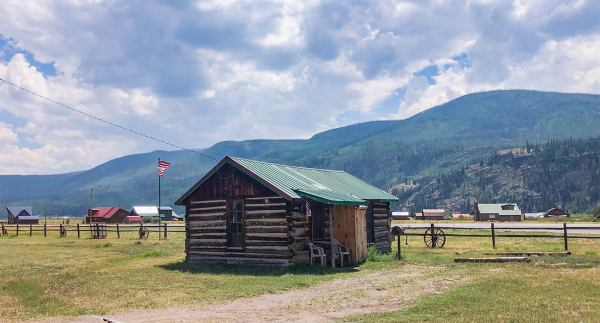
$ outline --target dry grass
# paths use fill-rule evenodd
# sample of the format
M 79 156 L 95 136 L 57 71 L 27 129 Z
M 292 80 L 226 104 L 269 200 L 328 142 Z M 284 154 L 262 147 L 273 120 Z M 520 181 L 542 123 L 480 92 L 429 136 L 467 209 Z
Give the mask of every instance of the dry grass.
M 379 273 L 385 276 L 367 290 L 355 289 L 307 299 L 278 309 L 282 314 L 312 311 L 322 300 L 335 299 L 336 310 L 347 315 L 358 313 L 347 310 L 362 304 L 373 311 L 390 313 L 353 316 L 348 321 L 359 322 L 382 321 L 395 322 L 428 320 L 460 322 L 481 321 L 502 322 L 519 321 L 600 321 L 600 240 L 570 239 L 569 246 L 574 255 L 567 257 L 534 257 L 532 263 L 514 264 L 453 264 L 454 257 L 480 257 L 488 251 L 563 251 L 562 239 L 497 237 L 497 249 L 492 249 L 490 238 L 468 238 L 448 237 L 444 249 L 427 249 L 420 238 L 409 236 L 409 246 L 402 240 L 403 263 L 387 256 L 376 256 L 353 271 L 317 267 L 299 266 L 283 269 L 206 265 L 191 266 L 183 263 L 183 234 L 170 234 L 167 241 L 148 240 L 138 241 L 132 232 L 117 239 L 94 240 L 70 235 L 66 238 L 30 236 L 17 237 L 3 236 L 0 241 L 0 315 L 3 321 L 18 321 L 34 318 L 110 313 L 131 309 L 160 309 L 219 304 L 232 300 L 311 287 L 318 291 L 318 283 L 339 279 L 350 280 Z M 461 282 L 429 286 L 448 286 L 438 290 L 417 282 Z M 388 302 L 390 295 L 398 295 L 398 300 Z

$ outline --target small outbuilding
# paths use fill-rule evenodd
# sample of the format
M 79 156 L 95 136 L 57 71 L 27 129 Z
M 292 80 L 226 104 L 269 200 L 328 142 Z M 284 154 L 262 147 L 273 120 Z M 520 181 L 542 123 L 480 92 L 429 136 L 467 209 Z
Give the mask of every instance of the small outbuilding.
M 10 206 L 12 207 L 7 206 L 6 208 L 8 215 L 8 224 L 39 224 L 39 218 L 37 215 L 33 215 L 32 208 L 31 206 Z
M 549 217 L 564 216 L 568 218 L 570 217 L 570 215 L 568 211 L 565 211 L 559 208 L 552 208 L 544 213 L 543 216 L 545 218 Z
M 159 210 L 159 212 L 161 215 L 161 220 L 168 221 L 172 221 L 173 219 L 173 213 L 174 213 L 172 208 L 167 206 L 161 206 Z
M 434 221 L 439 220 L 443 220 L 445 215 L 445 210 L 443 209 L 423 209 L 421 220 L 429 220 Z
M 349 247 L 351 262 L 366 260 L 368 246 L 373 246 L 382 252 L 391 252 L 390 231 L 391 214 L 389 206 L 397 198 L 343 171 L 329 170 L 290 166 L 232 157 L 225 157 L 180 198 L 174 204 L 186 206 L 186 237 L 185 248 L 187 261 L 250 264 L 289 265 L 299 263 L 310 263 L 309 242 L 324 249 L 330 263 L 331 251 L 336 250 L 335 240 Z
M 158 207 L 154 206 L 134 206 L 130 212 L 129 216 L 148 217 L 157 217 L 159 216 L 159 212 Z M 162 220 L 165 216 L 161 214 L 160 216 Z
M 86 223 L 90 223 L 90 218 L 92 223 L 124 223 L 125 219 L 129 216 L 129 212 L 121 208 L 115 207 L 99 207 L 91 209 L 92 210 L 88 209 L 88 213 L 85 217 Z M 91 214 L 91 219 L 90 216 L 90 212 Z
M 409 212 L 392 212 L 392 216 L 391 214 L 392 220 L 409 220 Z
M 474 206 L 475 221 L 521 221 L 522 212 L 516 204 L 512 203 L 484 204 L 479 204 L 475 201 Z
M 141 217 L 139 216 L 126 216 L 123 223 L 128 224 L 141 224 L 143 221 Z

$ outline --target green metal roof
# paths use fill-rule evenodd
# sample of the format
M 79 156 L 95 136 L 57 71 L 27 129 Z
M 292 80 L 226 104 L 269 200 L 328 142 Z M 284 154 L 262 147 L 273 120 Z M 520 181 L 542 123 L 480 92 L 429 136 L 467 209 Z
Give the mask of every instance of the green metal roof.
M 480 213 L 488 214 L 511 215 L 521 215 L 522 213 L 518 206 L 514 203 L 504 203 L 500 204 L 478 204 L 478 209 Z M 515 206 L 515 210 L 503 210 L 501 207 L 505 205 L 513 205 Z
M 394 202 L 398 200 L 396 197 L 361 180 L 343 171 L 327 170 L 283 165 L 233 157 L 226 157 L 175 203 L 179 205 L 196 189 L 226 163 L 236 167 L 282 196 L 291 199 L 309 195 L 313 198 L 319 198 L 331 204 L 338 204 L 345 203 L 351 205 L 366 204 L 365 200 L 380 200 L 384 202 Z
M 330 204 L 341 205 L 368 205 L 367 201 L 351 196 L 344 194 L 336 192 L 324 190 L 315 190 L 299 189 L 294 191 L 299 195 L 303 197 L 309 198 L 317 201 Z

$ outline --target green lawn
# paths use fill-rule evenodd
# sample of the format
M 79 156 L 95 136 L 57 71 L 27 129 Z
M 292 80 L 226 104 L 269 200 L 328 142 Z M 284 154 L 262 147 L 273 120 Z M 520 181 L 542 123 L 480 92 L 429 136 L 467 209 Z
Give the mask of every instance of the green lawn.
M 90 314 L 102 314 L 125 308 L 160 308 L 217 302 L 243 297 L 250 297 L 264 293 L 273 293 L 285 290 L 310 286 L 317 283 L 352 274 L 353 270 L 303 266 L 295 266 L 288 268 L 271 268 L 206 265 L 191 266 L 184 263 L 184 245 L 182 236 L 165 241 L 147 240 L 140 241 L 133 238 L 95 240 L 70 236 L 66 238 L 33 236 L 7 237 L 0 238 L 0 317 L 17 321 L 32 318 Z
M 443 249 L 425 249 L 422 238 L 409 237 L 407 246 L 402 238 L 402 262 L 397 261 L 393 255 L 371 255 L 370 260 L 354 268 L 342 269 L 302 266 L 282 268 L 206 265 L 189 265 L 184 262 L 183 234 L 171 234 L 168 241 L 138 240 L 133 232 L 116 239 L 112 236 L 104 240 L 78 239 L 71 233 L 67 238 L 34 236 L 0 237 L 0 317 L 4 320 L 20 321 L 32 318 L 109 313 L 129 308 L 161 308 L 219 303 L 232 299 L 307 287 L 338 278 L 354 277 L 374 271 L 401 273 L 405 265 L 418 264 L 426 277 L 459 281 L 440 294 L 432 294 L 416 298 L 405 308 L 389 308 L 393 312 L 349 317 L 346 322 L 411 322 L 415 321 L 468 322 L 527 322 L 600 321 L 600 240 L 571 239 L 568 246 L 574 255 L 567 257 L 553 256 L 533 257 L 531 263 L 503 264 L 454 264 L 454 257 L 480 257 L 488 251 L 563 251 L 563 239 L 533 238 L 503 238 L 499 233 L 496 249 L 492 249 L 490 237 L 472 238 L 449 237 Z
M 435 266 L 443 266 L 446 270 L 440 273 L 445 276 L 462 277 L 467 282 L 455 286 L 444 293 L 429 295 L 414 301 L 407 307 L 386 313 L 371 314 L 348 317 L 342 322 L 544 322 L 600 322 L 600 259 L 597 255 L 600 251 L 600 244 L 599 240 L 571 239 L 569 245 L 572 256 L 533 256 L 531 263 L 505 263 L 501 264 L 485 263 L 453 263 L 455 257 L 484 257 L 483 252 L 506 251 L 562 251 L 563 245 L 561 239 L 529 238 L 502 238 L 500 235 L 497 239 L 497 249 L 492 249 L 490 238 L 463 238 L 449 237 L 444 249 L 424 249 L 422 240 L 410 236 L 408 247 L 402 239 L 404 262 L 425 263 Z M 455 252 L 470 251 L 459 255 Z

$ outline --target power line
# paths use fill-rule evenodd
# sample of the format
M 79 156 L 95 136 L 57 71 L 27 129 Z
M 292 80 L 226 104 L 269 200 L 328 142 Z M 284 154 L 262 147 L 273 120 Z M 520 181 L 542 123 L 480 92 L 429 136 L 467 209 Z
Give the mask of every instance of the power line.
M 217 162 L 219 162 L 215 157 L 182 147 L 160 139 L 142 133 L 122 126 L 114 123 L 92 115 L 77 109 L 71 107 L 34 92 L 10 82 L 10 81 L 0 78 L 1 81 L 0 86 L 5 82 L 8 84 L 13 86 L 18 89 L 22 90 L 63 107 L 97 120 L 118 128 L 161 143 L 175 147 L 179 149 L 187 151 L 196 154 L 211 158 Z

